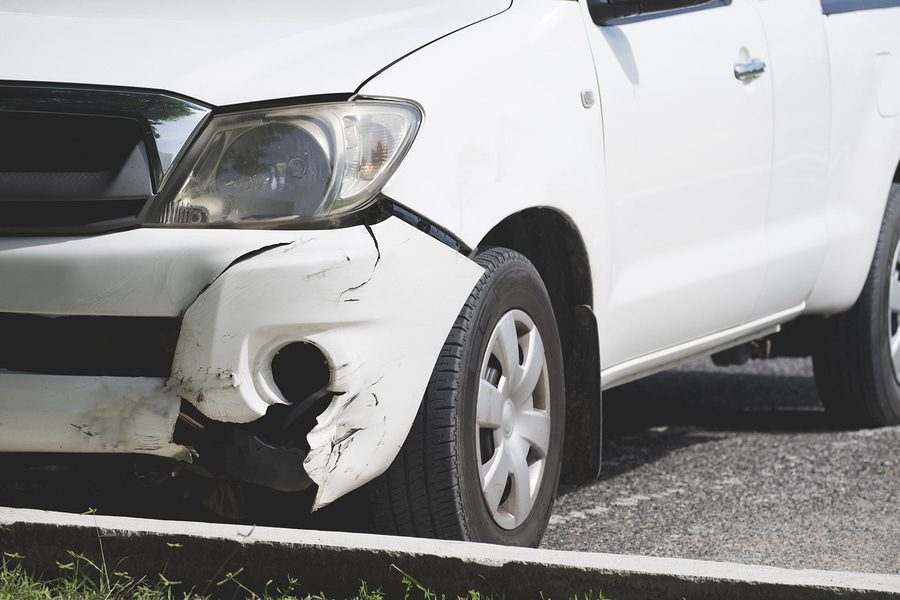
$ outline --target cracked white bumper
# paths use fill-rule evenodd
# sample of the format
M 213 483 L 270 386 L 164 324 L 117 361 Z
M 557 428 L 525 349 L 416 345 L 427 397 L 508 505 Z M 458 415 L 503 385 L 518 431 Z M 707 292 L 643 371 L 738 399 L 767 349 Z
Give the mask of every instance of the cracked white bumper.
M 284 401 L 272 379 L 271 360 L 278 349 L 293 341 L 314 343 L 327 356 L 332 372 L 329 388 L 336 396 L 307 437 L 311 450 L 303 467 L 318 486 L 317 506 L 325 504 L 379 475 L 390 465 L 407 436 L 440 349 L 463 303 L 483 271 L 478 265 L 409 225 L 392 218 L 370 228 L 356 227 L 345 230 L 309 232 L 293 242 L 232 266 L 200 296 L 185 315 L 173 372 L 173 384 L 208 417 L 223 421 L 249 421 L 263 414 L 268 405 Z
M 0 373 L 0 450 L 22 452 L 132 452 L 179 458 L 184 456 L 185 449 L 172 443 L 172 433 L 179 411 L 179 398 L 166 392 L 163 379 L 144 378 L 101 377 L 97 378 L 11 373 Z
M 264 414 L 269 405 L 285 402 L 272 378 L 271 359 L 284 344 L 302 341 L 314 344 L 327 356 L 332 372 L 329 387 L 335 397 L 307 437 L 311 450 L 303 467 L 318 486 L 317 506 L 329 502 L 379 475 L 390 465 L 406 438 L 444 339 L 482 271 L 475 263 L 406 223 L 393 218 L 370 227 L 314 231 L 199 231 L 139 230 L 54 244 L 18 245 L 13 240 L 0 244 L 0 276 L 19 284 L 0 293 L 0 311 L 46 314 L 83 314 L 149 316 L 184 314 L 171 377 L 167 382 L 150 378 L 92 378 L 0 373 L 0 451 L 139 452 L 172 455 L 171 433 L 180 397 L 188 400 L 210 419 L 246 423 Z M 83 428 L 100 409 L 104 423 L 124 422 L 129 413 L 141 415 L 134 430 Z M 15 424 L 42 422 L 40 440 L 12 442 Z M 44 418 L 67 402 L 74 413 L 61 420 Z M 137 437 L 152 429 L 156 438 L 152 444 Z M 68 273 L 70 269 L 78 275 L 47 279 L 49 272 Z M 73 396 L 66 389 L 82 390 Z

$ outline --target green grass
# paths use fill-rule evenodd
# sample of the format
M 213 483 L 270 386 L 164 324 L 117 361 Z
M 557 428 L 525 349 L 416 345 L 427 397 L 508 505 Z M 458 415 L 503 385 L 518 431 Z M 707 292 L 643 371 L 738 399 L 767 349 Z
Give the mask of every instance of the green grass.
M 204 600 L 214 598 L 226 598 L 260 600 L 338 600 L 321 594 L 300 594 L 297 580 L 289 579 L 286 589 L 266 587 L 261 590 L 252 590 L 240 582 L 241 570 L 227 574 L 208 590 L 184 590 L 181 582 L 169 580 L 162 574 L 155 581 L 144 577 L 133 577 L 126 572 L 109 570 L 103 561 L 93 561 L 87 556 L 69 551 L 69 561 L 56 563 L 63 575 L 47 579 L 37 577 L 27 572 L 22 563 L 22 555 L 4 553 L 0 570 L 0 600 Z M 351 600 L 387 600 L 380 590 L 369 590 L 366 583 L 362 581 L 358 592 Z
M 185 589 L 181 582 L 171 581 L 161 574 L 154 580 L 143 577 L 133 577 L 127 573 L 108 567 L 101 553 L 101 559 L 96 561 L 82 554 L 68 551 L 68 561 L 56 563 L 62 575 L 51 578 L 36 577 L 25 569 L 22 555 L 4 552 L 0 566 L 0 600 L 205 600 L 210 599 L 275 600 L 450 600 L 447 596 L 433 591 L 410 575 L 395 567 L 403 592 L 402 596 L 388 597 L 379 589 L 371 590 L 365 582 L 359 583 L 359 592 L 350 599 L 339 599 L 321 594 L 301 593 L 299 580 L 290 578 L 283 589 L 268 584 L 261 590 L 251 589 L 241 582 L 242 569 L 224 574 L 221 580 L 203 590 Z M 506 600 L 504 595 L 485 595 L 473 590 L 464 597 L 456 597 L 455 600 Z M 588 592 L 568 600 L 607 600 L 600 594 Z M 535 600 L 551 600 L 539 592 L 535 592 Z

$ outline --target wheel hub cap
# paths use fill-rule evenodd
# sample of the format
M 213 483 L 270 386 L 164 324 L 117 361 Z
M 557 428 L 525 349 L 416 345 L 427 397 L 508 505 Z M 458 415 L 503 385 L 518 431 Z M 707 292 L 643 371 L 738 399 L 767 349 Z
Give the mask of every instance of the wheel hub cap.
M 476 449 L 483 499 L 494 521 L 503 529 L 513 529 L 521 525 L 529 516 L 540 490 L 550 443 L 550 404 L 547 364 L 541 335 L 532 319 L 522 310 L 513 310 L 503 315 L 492 332 L 482 364 L 476 406 Z
M 515 416 L 512 402 L 508 401 L 504 404 L 502 422 L 502 428 L 503 434 L 508 438 L 513 432 Z

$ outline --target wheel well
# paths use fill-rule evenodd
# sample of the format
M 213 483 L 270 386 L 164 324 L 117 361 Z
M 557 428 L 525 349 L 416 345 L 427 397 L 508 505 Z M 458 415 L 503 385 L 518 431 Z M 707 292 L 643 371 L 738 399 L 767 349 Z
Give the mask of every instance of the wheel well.
M 900 164 L 898 164 L 898 166 L 896 170 L 894 175 L 893 180 L 896 183 L 900 183 Z
M 566 392 L 566 436 L 562 479 L 567 482 L 580 482 L 595 478 L 599 471 L 600 443 L 600 362 L 596 320 L 591 309 L 593 302 L 593 289 L 588 255 L 582 238 L 576 227 L 561 213 L 547 208 L 532 208 L 509 216 L 491 230 L 479 244 L 479 248 L 497 246 L 509 248 L 526 256 L 536 268 L 547 289 L 558 326 L 564 361 Z
M 574 306 L 581 304 L 592 305 L 592 286 L 587 253 L 580 235 L 573 225 L 561 214 L 553 210 L 536 208 L 520 212 L 510 216 L 493 228 L 483 239 L 478 247 L 497 246 L 506 247 L 525 255 L 534 265 L 547 288 L 558 324 L 562 344 L 564 348 L 571 344 L 573 321 L 570 316 Z

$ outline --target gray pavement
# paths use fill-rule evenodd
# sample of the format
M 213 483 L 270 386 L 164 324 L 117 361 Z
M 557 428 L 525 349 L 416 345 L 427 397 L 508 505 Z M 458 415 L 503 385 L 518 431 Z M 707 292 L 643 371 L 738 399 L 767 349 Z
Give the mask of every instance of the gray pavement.
M 787 567 L 900 573 L 900 428 L 841 432 L 828 430 L 815 392 L 809 360 L 758 361 L 742 367 L 717 368 L 707 359 L 608 392 L 604 398 L 605 437 L 602 478 L 596 484 L 563 490 L 543 544 L 546 548 L 728 561 Z

